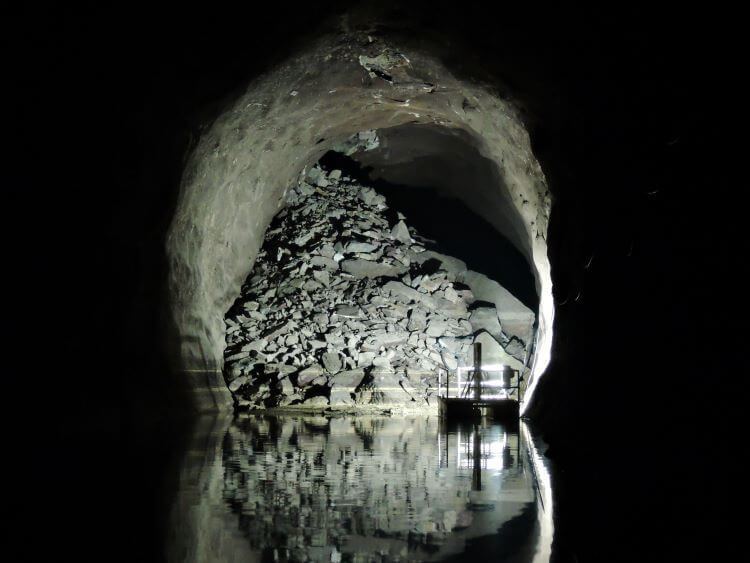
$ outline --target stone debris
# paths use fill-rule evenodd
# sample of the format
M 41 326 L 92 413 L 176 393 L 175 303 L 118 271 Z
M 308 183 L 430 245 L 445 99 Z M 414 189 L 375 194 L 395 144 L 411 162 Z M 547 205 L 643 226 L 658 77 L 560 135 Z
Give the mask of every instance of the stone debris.
M 472 279 L 462 261 L 439 253 L 432 242 L 420 236 L 399 212 L 394 223 L 383 196 L 370 187 L 361 185 L 336 170 L 328 171 L 316 164 L 286 195 L 287 206 L 279 212 L 268 229 L 253 269 L 226 319 L 225 379 L 239 406 L 251 408 L 298 406 L 313 408 L 356 405 L 425 407 L 434 403 L 439 371 L 471 363 L 471 346 L 476 336 L 490 337 L 506 357 L 519 364 L 526 349 L 523 340 L 505 335 L 494 304 L 485 301 L 471 307 L 475 297 L 465 279 Z

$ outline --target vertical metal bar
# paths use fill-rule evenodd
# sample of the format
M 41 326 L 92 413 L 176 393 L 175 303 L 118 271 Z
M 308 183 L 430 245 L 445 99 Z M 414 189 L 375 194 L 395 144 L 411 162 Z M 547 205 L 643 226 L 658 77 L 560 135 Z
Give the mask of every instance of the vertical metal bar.
M 474 399 L 478 401 L 481 400 L 481 381 L 482 377 L 481 372 L 482 354 L 481 347 L 481 343 L 475 341 L 474 346 Z

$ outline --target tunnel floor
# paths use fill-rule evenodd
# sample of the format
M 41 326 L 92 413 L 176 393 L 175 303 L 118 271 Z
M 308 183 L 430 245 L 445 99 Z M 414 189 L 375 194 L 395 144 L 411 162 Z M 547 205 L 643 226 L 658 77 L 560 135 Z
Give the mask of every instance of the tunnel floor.
M 307 171 L 305 178 L 286 193 L 287 206 L 277 214 L 266 232 L 265 241 L 240 296 L 226 316 L 227 344 L 225 355 L 225 378 L 239 408 L 248 408 L 430 409 L 436 407 L 439 373 L 472 364 L 471 347 L 474 342 L 483 343 L 483 362 L 509 365 L 525 378 L 535 314 L 495 281 L 469 268 L 462 260 L 442 253 L 437 241 L 421 236 L 405 215 L 388 205 L 385 197 L 347 168 L 345 173 L 332 165 L 331 155 Z

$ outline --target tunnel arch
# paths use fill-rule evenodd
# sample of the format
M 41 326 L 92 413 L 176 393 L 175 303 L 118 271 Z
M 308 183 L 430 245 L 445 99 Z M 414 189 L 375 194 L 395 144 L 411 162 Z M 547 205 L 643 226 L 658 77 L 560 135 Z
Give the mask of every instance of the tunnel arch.
M 203 133 L 185 168 L 176 209 L 167 237 L 169 317 L 172 323 L 171 364 L 182 374 L 199 410 L 231 408 L 232 400 L 223 380 L 224 314 L 236 298 L 261 245 L 267 225 L 284 204 L 284 191 L 296 181 L 302 170 L 317 161 L 325 152 L 362 130 L 393 130 L 400 126 L 428 126 L 442 134 L 473 146 L 493 167 L 498 181 L 472 205 L 518 247 L 532 265 L 539 297 L 538 326 L 535 360 L 526 398 L 530 398 L 550 358 L 554 309 L 546 238 L 552 200 L 543 173 L 532 152 L 527 132 L 517 109 L 488 85 L 457 78 L 428 48 L 397 43 L 385 37 L 339 32 L 322 37 L 273 70 L 255 79 Z

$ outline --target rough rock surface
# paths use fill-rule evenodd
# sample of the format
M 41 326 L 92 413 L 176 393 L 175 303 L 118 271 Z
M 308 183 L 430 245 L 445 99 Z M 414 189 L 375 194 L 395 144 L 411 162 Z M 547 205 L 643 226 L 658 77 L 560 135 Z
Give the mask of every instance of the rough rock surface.
M 521 111 L 496 88 L 480 80 L 473 81 L 464 74 L 465 59 L 455 56 L 454 46 L 441 42 L 427 42 L 423 35 L 391 34 L 387 28 L 368 34 L 352 29 L 349 18 L 340 18 L 335 24 L 247 85 L 204 130 L 187 160 L 166 241 L 168 302 L 164 303 L 171 365 L 181 376 L 177 383 L 186 387 L 198 410 L 228 409 L 233 401 L 223 381 L 223 354 L 225 347 L 225 314 L 235 300 L 252 267 L 270 221 L 284 206 L 283 193 L 296 179 L 301 170 L 356 133 L 369 130 L 369 147 L 377 144 L 372 133 L 410 126 L 438 130 L 466 147 L 469 155 L 490 161 L 487 180 L 476 184 L 464 175 L 458 195 L 471 210 L 485 218 L 527 256 L 533 268 L 540 300 L 535 376 L 542 373 L 550 360 L 554 309 L 547 243 L 551 199 L 542 170 L 534 155 Z M 410 133 L 406 145 L 423 149 L 448 166 L 456 162 L 454 147 L 446 150 Z M 389 61 L 377 60 L 391 80 L 368 74 L 378 69 L 368 60 L 396 50 L 409 62 L 392 69 L 383 67 Z
M 382 195 L 343 176 L 340 170 L 325 171 L 316 164 L 286 195 L 288 206 L 279 212 L 269 228 L 251 274 L 226 319 L 228 344 L 225 354 L 225 379 L 240 406 L 259 408 L 282 406 L 324 407 L 353 405 L 427 407 L 436 390 L 439 370 L 471 363 L 470 347 L 479 331 L 487 330 L 497 349 L 511 344 L 511 339 L 503 333 L 494 303 L 481 303 L 481 308 L 468 307 L 475 300 L 470 288 L 456 279 L 467 272 L 465 263 L 426 247 L 431 243 L 409 228 L 402 215 L 389 210 Z M 510 353 L 524 352 L 523 342 L 514 341 Z

